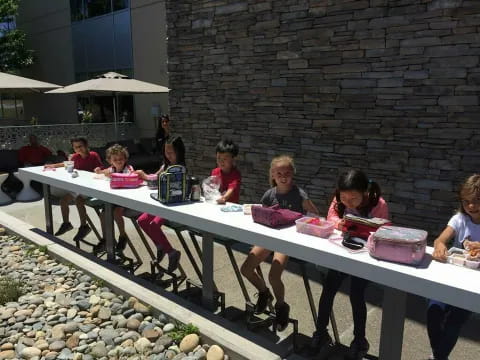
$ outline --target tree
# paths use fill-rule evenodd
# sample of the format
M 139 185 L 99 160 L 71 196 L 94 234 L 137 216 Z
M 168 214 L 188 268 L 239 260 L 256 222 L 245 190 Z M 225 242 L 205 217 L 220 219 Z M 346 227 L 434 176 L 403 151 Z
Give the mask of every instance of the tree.
M 34 60 L 33 51 L 26 48 L 26 35 L 24 31 L 15 28 L 15 18 L 18 13 L 18 6 L 19 0 L 0 0 L 0 71 L 5 72 L 14 72 L 22 68 L 32 65 Z

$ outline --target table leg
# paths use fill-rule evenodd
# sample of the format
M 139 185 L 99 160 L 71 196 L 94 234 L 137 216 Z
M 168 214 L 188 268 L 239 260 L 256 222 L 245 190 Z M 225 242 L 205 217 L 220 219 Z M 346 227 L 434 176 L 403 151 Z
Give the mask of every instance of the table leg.
M 114 235 L 113 212 L 113 205 L 109 203 L 105 203 L 104 212 L 104 221 L 105 235 L 104 233 L 106 243 L 107 255 L 107 260 L 111 262 L 115 261 L 115 244 Z
M 214 300 L 214 276 L 213 272 L 214 254 L 214 246 L 213 235 L 209 233 L 204 233 L 202 243 L 202 250 L 203 254 L 202 259 L 202 302 L 204 306 L 208 309 L 213 311 L 215 309 Z
M 46 184 L 42 184 L 44 197 L 44 206 L 45 216 L 46 228 L 46 232 L 52 235 L 53 235 L 53 224 L 52 207 L 51 200 L 50 185 Z
M 388 287 L 384 287 L 384 293 L 381 332 L 379 355 L 379 360 L 401 360 L 403 339 L 404 324 L 406 307 L 406 302 L 407 294 L 402 291 Z

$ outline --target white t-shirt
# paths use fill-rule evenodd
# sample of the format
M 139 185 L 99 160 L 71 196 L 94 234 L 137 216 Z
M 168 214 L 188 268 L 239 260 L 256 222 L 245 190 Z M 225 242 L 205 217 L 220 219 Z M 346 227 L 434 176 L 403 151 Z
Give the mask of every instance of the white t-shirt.
M 463 248 L 463 241 L 467 239 L 471 241 L 480 241 L 480 224 L 474 224 L 469 216 L 460 212 L 456 214 L 449 220 L 448 225 L 453 228 L 455 232 L 454 243 L 454 247 Z

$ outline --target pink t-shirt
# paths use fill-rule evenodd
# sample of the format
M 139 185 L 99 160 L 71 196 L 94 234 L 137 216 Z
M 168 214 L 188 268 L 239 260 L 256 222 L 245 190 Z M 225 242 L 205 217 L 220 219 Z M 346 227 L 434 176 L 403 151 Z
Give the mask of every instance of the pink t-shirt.
M 388 206 L 385 200 L 381 196 L 376 206 L 371 210 L 367 217 L 370 218 L 376 217 L 385 219 L 389 219 L 389 215 Z M 328 211 L 327 220 L 335 223 L 335 227 L 343 219 L 338 216 L 336 209 L 337 202 L 335 197 L 330 206 Z M 345 214 L 352 214 L 358 216 L 361 214 L 355 209 L 351 209 L 347 208 L 345 210 Z
M 104 168 L 101 160 L 99 156 L 96 152 L 92 151 L 90 151 L 88 156 L 84 158 L 82 158 L 80 154 L 76 153 L 72 156 L 71 160 L 74 161 L 74 168 L 78 170 L 81 170 L 93 172 L 96 167 Z
M 240 188 L 241 180 L 241 175 L 237 168 L 233 168 L 230 173 L 227 174 L 223 173 L 219 167 L 216 168 L 211 171 L 211 176 L 217 176 L 221 178 L 220 193 L 222 194 L 228 190 L 233 188 L 233 192 L 231 196 L 227 201 L 234 203 L 239 203 Z

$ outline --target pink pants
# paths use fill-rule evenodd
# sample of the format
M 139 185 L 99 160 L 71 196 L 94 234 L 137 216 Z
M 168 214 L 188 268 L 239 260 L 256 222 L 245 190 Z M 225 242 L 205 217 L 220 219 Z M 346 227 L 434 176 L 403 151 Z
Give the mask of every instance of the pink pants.
M 157 248 L 161 248 L 165 254 L 171 252 L 172 248 L 167 238 L 163 232 L 161 228 L 165 221 L 163 218 L 146 213 L 142 213 L 137 220 L 138 223 L 143 230 L 152 240 L 155 244 Z

